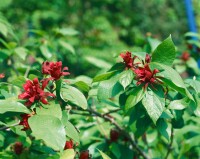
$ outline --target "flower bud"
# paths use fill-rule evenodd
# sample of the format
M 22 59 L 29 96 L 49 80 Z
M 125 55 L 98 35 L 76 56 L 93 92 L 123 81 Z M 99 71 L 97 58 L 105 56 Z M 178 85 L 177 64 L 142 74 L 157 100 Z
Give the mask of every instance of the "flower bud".
M 119 136 L 119 131 L 115 130 L 116 129 L 111 129 L 110 134 L 110 141 L 112 142 L 116 142 L 118 140 Z
M 89 150 L 85 150 L 81 152 L 80 155 L 79 159 L 90 159 Z

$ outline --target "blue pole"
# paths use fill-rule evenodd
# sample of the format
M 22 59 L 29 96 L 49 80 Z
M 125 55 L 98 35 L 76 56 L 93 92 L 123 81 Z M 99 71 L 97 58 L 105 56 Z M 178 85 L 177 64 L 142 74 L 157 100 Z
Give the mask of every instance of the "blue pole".
M 185 0 L 185 3 L 187 15 L 189 28 L 190 32 L 195 32 L 196 34 L 197 30 L 195 22 L 195 18 L 193 12 L 192 1 L 190 0 Z
M 189 28 L 189 31 L 192 32 L 197 33 L 197 29 L 195 21 L 194 12 L 193 14 L 192 0 L 185 0 L 185 3 L 187 16 Z M 200 69 L 200 59 L 198 59 L 197 64 L 198 62 L 198 66 Z M 197 40 L 197 38 L 193 37 L 193 40 Z

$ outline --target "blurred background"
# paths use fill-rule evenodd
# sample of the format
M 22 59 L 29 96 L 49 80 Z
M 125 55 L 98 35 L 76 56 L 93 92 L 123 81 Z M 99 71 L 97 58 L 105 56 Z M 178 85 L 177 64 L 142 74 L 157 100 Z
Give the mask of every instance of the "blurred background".
M 0 0 L 0 28 L 4 42 L 15 42 L 9 45 L 15 49 L 20 46 L 27 50 L 14 50 L 20 55 L 20 51 L 26 55 L 21 55 L 22 63 L 32 63 L 34 60 L 40 63 L 44 60 L 61 60 L 65 62 L 65 65 L 69 66 L 73 76 L 84 74 L 91 77 L 97 74 L 98 71 L 103 68 L 108 69 L 114 61 L 116 56 L 120 53 L 127 50 L 134 51 L 144 51 L 144 47 L 146 43 L 146 39 L 150 36 L 159 40 L 163 40 L 171 34 L 176 45 L 180 47 L 184 45 L 184 34 L 189 31 L 188 22 L 184 0 L 179 1 L 169 0 L 124 0 L 122 1 L 116 0 L 44 0 L 40 1 L 36 0 Z M 192 0 L 196 22 L 196 27 L 200 30 L 200 0 Z M 21 66 L 15 66 L 20 68 L 18 71 L 25 73 L 26 69 Z M 0 51 L 3 54 L 9 55 L 2 50 Z M 1 40 L 1 45 L 4 45 Z M 92 63 L 93 68 L 90 67 Z M 2 67 L 6 64 L 4 63 Z

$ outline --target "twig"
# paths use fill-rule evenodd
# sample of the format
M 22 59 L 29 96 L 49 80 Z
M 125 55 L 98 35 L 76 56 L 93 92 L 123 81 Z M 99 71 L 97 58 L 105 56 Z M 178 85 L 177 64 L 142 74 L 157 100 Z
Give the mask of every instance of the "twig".
M 10 129 L 8 128 L 13 127 L 19 125 L 19 122 L 14 124 L 13 125 L 0 127 L 0 131 L 3 130 Z
M 109 114 L 117 112 L 121 110 L 121 108 L 117 108 L 119 109 L 112 110 L 108 112 L 103 114 L 105 116 Z
M 98 115 L 97 116 L 102 118 L 107 121 L 108 121 L 114 125 L 115 125 L 116 128 L 128 139 L 132 146 L 139 154 L 140 155 L 145 159 L 149 159 L 149 158 L 140 148 L 137 144 L 132 138 L 130 134 L 119 125 L 114 119 L 107 116 L 103 114 L 101 114 L 97 112 L 92 109 L 87 109 L 86 111 L 90 112 L 92 114 Z
M 167 159 L 173 147 L 172 147 L 174 136 L 174 130 L 172 126 L 171 128 L 171 137 L 170 138 L 171 140 L 168 146 L 167 155 L 166 153 L 165 159 Z

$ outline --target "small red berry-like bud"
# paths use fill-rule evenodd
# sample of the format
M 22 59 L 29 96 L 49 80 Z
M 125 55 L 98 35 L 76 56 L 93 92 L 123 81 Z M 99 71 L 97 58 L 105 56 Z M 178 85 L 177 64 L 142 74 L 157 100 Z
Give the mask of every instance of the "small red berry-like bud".
M 192 44 L 187 44 L 188 49 L 191 50 L 192 50 L 193 46 Z
M 151 56 L 148 54 L 146 54 L 145 61 L 146 63 L 150 63 L 151 59 Z
M 5 74 L 1 73 L 3 74 L 0 74 L 0 79 L 5 77 Z
M 15 153 L 15 154 L 20 155 L 22 153 L 23 149 L 23 144 L 20 142 L 16 142 L 13 147 L 13 149 Z
M 189 60 L 190 56 L 190 54 L 186 51 L 182 53 L 181 58 L 182 60 L 186 62 L 187 61 Z
M 110 141 L 112 142 L 116 142 L 118 140 L 119 136 L 119 131 L 115 130 L 116 129 L 111 129 L 110 134 Z
M 90 159 L 89 150 L 84 150 L 86 151 L 82 151 L 80 154 L 80 155 L 79 159 Z
M 70 141 L 66 141 L 65 145 L 64 150 L 69 149 L 73 149 L 73 142 L 70 138 Z

